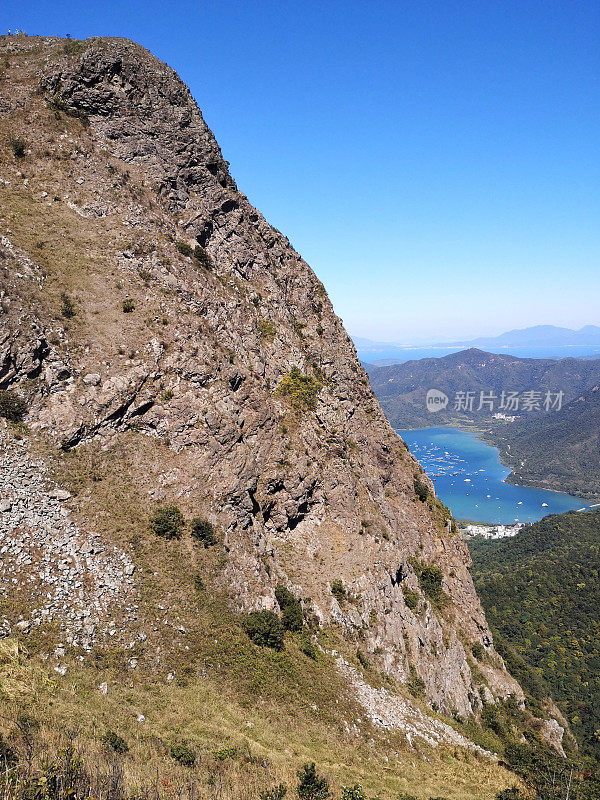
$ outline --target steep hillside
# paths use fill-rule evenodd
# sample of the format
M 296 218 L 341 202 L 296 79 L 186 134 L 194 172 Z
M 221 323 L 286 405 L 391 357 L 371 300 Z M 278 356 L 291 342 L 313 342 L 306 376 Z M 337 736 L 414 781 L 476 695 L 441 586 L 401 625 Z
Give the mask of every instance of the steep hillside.
M 472 540 L 470 547 L 474 562 L 474 576 L 491 624 L 533 671 L 534 679 L 531 688 L 540 698 L 545 694 L 544 681 L 548 685 L 586 750 L 600 760 L 600 627 L 597 614 L 600 601 L 599 577 L 600 561 L 600 510 L 581 513 L 575 512 L 550 516 L 523 529 L 515 538 L 495 541 Z
M 592 388 L 582 393 L 563 407 L 560 411 L 537 418 L 516 421 L 514 425 L 499 431 L 495 442 L 501 448 L 503 460 L 513 468 L 511 479 L 520 484 L 540 486 L 569 492 L 579 496 L 595 498 L 600 497 L 600 380 Z
M 141 47 L 121 39 L 92 39 L 80 42 L 19 36 L 1 38 L 0 151 L 1 294 L 0 401 L 3 462 L 0 522 L 0 615 L 5 642 L 0 689 L 10 703 L 0 726 L 27 765 L 43 753 L 55 753 L 62 775 L 74 775 L 65 754 L 85 751 L 85 762 L 101 765 L 72 791 L 97 797 L 177 795 L 254 796 L 273 781 L 290 781 L 302 760 L 323 762 L 334 784 L 358 779 L 387 796 L 410 789 L 418 797 L 487 798 L 511 781 L 506 772 L 463 737 L 466 731 L 492 750 L 503 744 L 476 724 L 483 707 L 523 695 L 496 652 L 469 573 L 469 554 L 425 476 L 387 422 L 321 283 L 290 245 L 238 191 L 212 134 L 180 78 Z M 121 736 L 131 752 L 116 764 L 106 756 L 122 749 Z M 194 772 L 190 750 L 203 766 Z
M 444 424 L 473 425 L 489 424 L 494 411 L 510 415 L 519 414 L 527 419 L 526 426 L 544 415 L 543 403 L 537 410 L 526 411 L 521 406 L 516 411 L 500 407 L 501 393 L 537 391 L 544 397 L 547 392 L 564 392 L 564 402 L 574 399 L 581 393 L 592 389 L 600 379 L 600 361 L 593 359 L 537 359 L 495 354 L 473 348 L 439 358 L 423 359 L 390 366 L 369 369 L 369 377 L 374 390 L 393 427 L 404 429 Z M 450 398 L 446 409 L 432 413 L 427 410 L 425 401 L 427 390 L 432 388 L 442 391 Z M 472 392 L 473 401 L 471 409 L 456 409 L 455 399 L 458 392 Z M 495 395 L 493 412 L 487 402 L 480 407 L 480 392 Z

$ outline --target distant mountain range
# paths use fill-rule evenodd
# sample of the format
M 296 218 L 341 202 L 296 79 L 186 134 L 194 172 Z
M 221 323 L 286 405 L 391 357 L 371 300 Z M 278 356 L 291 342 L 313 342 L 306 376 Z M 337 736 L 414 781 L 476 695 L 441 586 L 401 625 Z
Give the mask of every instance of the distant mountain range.
M 398 429 L 451 425 L 463 428 L 477 428 L 500 449 L 503 461 L 514 469 L 511 480 L 517 483 L 565 491 L 581 496 L 600 496 L 600 359 L 524 359 L 509 355 L 499 355 L 471 348 L 440 358 L 429 358 L 382 367 L 367 367 L 371 384 L 391 424 Z M 427 390 L 436 390 L 448 397 L 447 406 L 433 413 L 427 410 L 426 402 Z M 517 393 L 520 399 L 518 408 L 499 408 L 503 391 L 506 399 L 509 392 Z M 555 404 L 559 391 L 563 393 L 559 409 L 544 410 L 544 402 L 549 391 Z M 535 407 L 528 410 L 524 399 L 529 391 L 537 392 Z M 457 409 L 459 396 L 474 398 L 471 407 Z M 486 399 L 494 397 L 492 409 Z M 497 413 L 509 418 L 494 418 Z
M 465 343 L 469 346 L 485 348 L 491 346 L 518 347 L 574 346 L 578 345 L 591 346 L 600 345 L 600 327 L 592 325 L 587 325 L 578 330 L 574 330 L 550 325 L 539 325 L 527 328 L 512 330 L 494 337 L 481 337 Z
M 438 357 L 473 347 L 485 349 L 492 352 L 507 353 L 521 357 L 559 358 L 568 357 L 589 357 L 600 353 L 600 326 L 587 325 L 578 330 L 549 325 L 539 325 L 523 329 L 515 329 L 493 337 L 481 337 L 471 340 L 410 344 L 403 344 L 379 342 L 355 336 L 354 341 L 362 361 L 380 366 L 428 357 Z

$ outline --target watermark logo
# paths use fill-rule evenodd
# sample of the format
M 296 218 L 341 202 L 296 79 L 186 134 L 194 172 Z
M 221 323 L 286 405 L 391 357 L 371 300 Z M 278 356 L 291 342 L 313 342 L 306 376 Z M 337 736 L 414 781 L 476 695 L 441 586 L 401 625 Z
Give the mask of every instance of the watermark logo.
M 492 412 L 496 411 L 505 413 L 497 416 L 504 416 L 507 412 L 558 411 L 562 408 L 565 394 L 562 390 L 555 392 L 530 390 L 521 392 L 511 391 L 502 391 L 499 395 L 492 391 L 456 391 L 452 406 L 453 410 L 469 412 L 486 410 Z M 426 407 L 429 412 L 437 412 L 448 406 L 450 399 L 445 393 L 437 389 L 429 389 L 426 394 Z
M 426 397 L 426 406 L 428 411 L 433 413 L 444 409 L 448 405 L 449 397 L 442 391 L 435 389 L 428 389 Z

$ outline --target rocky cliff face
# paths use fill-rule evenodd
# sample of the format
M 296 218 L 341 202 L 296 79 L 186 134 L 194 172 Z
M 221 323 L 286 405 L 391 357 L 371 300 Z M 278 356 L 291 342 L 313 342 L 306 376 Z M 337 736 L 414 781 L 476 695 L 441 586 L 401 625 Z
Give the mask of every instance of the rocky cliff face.
M 282 581 L 310 605 L 323 624 L 338 624 L 383 670 L 403 683 L 420 677 L 427 698 L 444 711 L 466 715 L 481 708 L 481 696 L 522 694 L 496 654 L 469 572 L 469 554 L 428 485 L 429 503 L 415 496 L 414 480 L 420 468 L 387 422 L 371 390 L 353 346 L 318 279 L 282 234 L 272 228 L 237 188 L 213 136 L 179 76 L 139 46 L 119 39 L 91 39 L 81 43 L 52 39 L 4 37 L 0 46 L 7 63 L 1 82 L 2 148 L 0 388 L 26 397 L 30 447 L 70 450 L 91 445 L 110 450 L 125 432 L 168 448 L 164 469 L 139 471 L 139 483 L 149 501 L 176 502 L 185 512 L 202 511 L 220 530 L 227 559 L 220 581 L 240 609 L 275 608 L 274 587 Z M 420 587 L 417 573 L 426 564 L 440 568 L 446 604 L 434 605 Z M 330 591 L 333 580 L 343 580 L 349 598 L 339 603 Z M 486 655 L 474 675 L 470 647 L 478 642 Z M 85 526 L 84 501 L 73 497 L 72 506 Z M 418 601 L 407 604 L 405 591 L 417 592 Z

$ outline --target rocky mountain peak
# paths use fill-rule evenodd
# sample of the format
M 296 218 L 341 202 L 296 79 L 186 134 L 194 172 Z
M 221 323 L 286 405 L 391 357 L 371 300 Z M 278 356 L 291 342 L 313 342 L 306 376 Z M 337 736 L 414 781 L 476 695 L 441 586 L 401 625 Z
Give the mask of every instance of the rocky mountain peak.
M 122 39 L 90 39 L 83 42 L 3 36 L 0 49 L 9 62 L 2 79 L 2 196 L 0 388 L 26 398 L 30 446 L 41 460 L 87 464 L 79 480 L 88 488 L 70 502 L 80 530 L 101 531 L 111 503 L 88 478 L 94 459 L 109 459 L 136 486 L 136 519 L 145 518 L 157 504 L 176 504 L 188 518 L 199 514 L 218 529 L 224 551 L 217 582 L 238 609 L 278 608 L 274 588 L 283 583 L 306 602 L 322 626 L 333 625 L 399 684 L 415 683 L 434 707 L 464 716 L 482 709 L 482 699 L 523 694 L 498 657 L 470 576 L 468 553 L 428 480 L 384 417 L 350 341 L 319 280 L 282 234 L 272 228 L 236 187 L 213 135 L 179 76 L 139 46 Z M 473 647 L 485 656 L 474 670 Z M 128 537 L 126 520 L 117 536 Z

